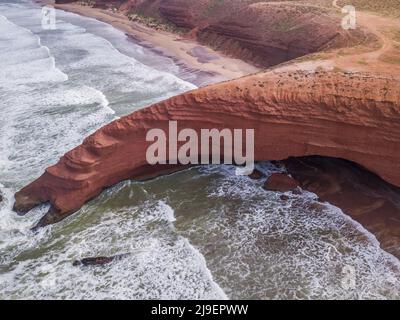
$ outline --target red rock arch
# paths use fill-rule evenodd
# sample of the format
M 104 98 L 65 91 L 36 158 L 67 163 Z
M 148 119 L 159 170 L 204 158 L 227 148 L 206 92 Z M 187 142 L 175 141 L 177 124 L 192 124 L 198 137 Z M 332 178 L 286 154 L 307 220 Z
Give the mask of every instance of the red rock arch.
M 14 209 L 23 214 L 42 202 L 51 202 L 51 209 L 38 224 L 42 226 L 59 221 L 76 211 L 86 202 L 99 194 L 104 189 L 121 181 L 170 170 L 171 166 L 148 166 L 145 156 L 147 148 L 151 143 L 146 141 L 146 132 L 153 127 L 167 130 L 169 120 L 177 120 L 180 128 L 192 128 L 198 131 L 203 128 L 255 129 L 255 160 L 281 160 L 290 157 L 313 155 L 341 158 L 358 163 L 394 185 L 400 186 L 400 80 L 392 78 L 378 78 L 363 74 L 323 73 L 278 73 L 268 72 L 200 89 L 180 95 L 133 113 L 109 124 L 86 139 L 83 144 L 64 155 L 57 164 L 47 169 L 41 177 L 17 193 Z

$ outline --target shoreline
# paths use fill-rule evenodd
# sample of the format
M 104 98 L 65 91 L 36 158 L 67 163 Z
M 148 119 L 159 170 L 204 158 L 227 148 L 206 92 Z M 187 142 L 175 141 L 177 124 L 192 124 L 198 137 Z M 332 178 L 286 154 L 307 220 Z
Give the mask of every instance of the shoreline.
M 124 32 L 134 42 L 158 54 L 172 59 L 181 70 L 179 77 L 185 80 L 183 73 L 196 74 L 199 83 L 193 83 L 199 86 L 230 80 L 244 76 L 261 70 L 237 59 L 232 59 L 203 46 L 192 40 L 182 39 L 178 35 L 161 31 L 157 31 L 132 21 L 120 13 L 114 13 L 108 10 L 88 7 L 74 3 L 72 4 L 54 5 L 55 8 L 92 18 L 109 24 L 115 28 Z M 399 259 L 400 255 L 397 246 L 399 239 L 395 230 L 398 222 L 396 201 L 390 198 L 385 191 L 385 185 L 380 189 L 372 186 L 366 187 L 360 191 L 360 187 L 348 185 L 338 177 L 329 172 L 331 180 L 327 182 L 323 178 L 328 174 L 320 171 L 320 175 L 303 177 L 308 170 L 297 165 L 295 172 L 303 188 L 316 194 L 320 199 L 340 208 L 349 217 L 361 225 L 378 239 L 382 249 Z M 308 71 L 315 71 L 319 67 L 328 70 L 333 70 L 335 65 L 333 60 L 288 62 L 271 68 L 272 72 L 280 72 L 301 70 Z M 326 194 L 329 184 L 340 185 L 340 194 Z M 308 188 L 309 180 L 313 180 L 315 185 L 321 186 L 316 190 Z M 41 4 L 52 4 L 51 0 L 39 0 Z M 376 198 L 367 195 L 371 192 L 382 195 Z M 349 169 L 339 165 L 339 171 Z M 349 174 L 354 174 L 358 171 L 354 168 Z M 321 170 L 326 168 L 322 165 L 317 167 Z M 365 181 L 359 185 L 364 187 Z M 360 201 L 354 202 L 354 197 Z M 383 224 L 386 228 L 380 228 Z M 357 180 L 357 175 L 353 178 Z M 251 68 L 255 69 L 250 72 Z
M 239 59 L 230 58 L 223 54 L 201 44 L 194 40 L 185 39 L 176 34 L 171 33 L 164 31 L 157 31 L 141 24 L 137 22 L 131 21 L 122 13 L 81 5 L 76 3 L 62 4 L 56 4 L 51 0 L 38 0 L 34 3 L 45 6 L 49 5 L 57 9 L 87 17 L 106 23 L 119 30 L 125 33 L 127 37 L 137 44 L 158 54 L 171 59 L 180 69 L 178 76 L 184 80 L 188 81 L 185 77 L 185 73 L 196 74 L 196 80 L 191 82 L 197 86 L 200 87 L 215 83 L 226 81 L 238 78 L 258 72 L 262 69 L 245 62 Z
M 388 187 L 378 179 L 376 183 L 380 188 L 368 184 L 367 176 L 373 182 L 375 178 L 364 173 L 356 176 L 357 168 L 350 169 L 345 165 L 332 162 L 329 166 L 322 162 L 316 165 L 320 174 L 309 173 L 307 168 L 297 164 L 292 166 L 293 174 L 295 174 L 305 190 L 308 190 L 316 194 L 325 201 L 340 208 L 345 214 L 361 224 L 370 232 L 378 238 L 382 248 L 396 257 L 400 258 L 400 253 L 398 249 L 399 237 L 396 232 L 399 221 L 397 215 L 398 209 L 396 205 L 398 196 L 392 199 L 393 195 L 385 191 Z M 209 80 L 208 84 L 231 79 L 233 67 L 237 67 L 243 74 L 239 74 L 235 77 L 243 77 L 248 69 L 242 67 L 248 63 L 236 64 L 240 60 L 228 58 L 205 47 L 193 41 L 182 39 L 177 35 L 161 31 L 156 31 L 147 27 L 131 21 L 121 13 L 114 13 L 108 10 L 93 8 L 74 4 L 55 5 L 55 8 L 72 12 L 108 23 L 114 27 L 125 32 L 127 36 L 137 43 L 161 55 L 167 56 L 175 62 L 183 72 L 198 73 L 203 84 Z M 334 60 L 319 60 L 315 61 L 289 62 L 273 67 L 271 72 L 278 72 L 302 70 L 315 71 L 318 67 L 322 67 L 326 70 L 333 70 L 335 66 Z M 348 184 L 338 175 L 333 174 L 330 170 L 336 165 L 337 172 L 348 171 L 347 176 L 354 175 L 354 181 L 359 180 L 358 184 Z M 340 192 L 329 193 L 331 185 L 335 185 Z M 220 70 L 221 65 L 226 61 L 228 68 Z M 52 0 L 40 0 L 41 3 L 52 3 Z M 371 197 L 369 193 L 381 195 L 378 197 Z M 144 37 L 148 37 L 149 41 L 144 41 Z M 399 194 L 397 189 L 392 194 Z M 314 181 L 310 188 L 310 181 Z M 323 171 L 328 169 L 328 173 Z M 382 224 L 386 228 L 381 228 Z

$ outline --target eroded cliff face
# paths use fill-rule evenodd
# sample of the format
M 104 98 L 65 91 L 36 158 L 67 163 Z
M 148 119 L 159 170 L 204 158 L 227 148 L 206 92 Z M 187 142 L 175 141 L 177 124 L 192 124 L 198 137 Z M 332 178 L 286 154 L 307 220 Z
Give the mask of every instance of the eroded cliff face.
M 269 67 L 307 54 L 329 49 L 350 46 L 356 42 L 365 40 L 366 36 L 360 30 L 348 32 L 342 29 L 339 17 L 324 9 L 310 6 L 287 3 L 269 3 L 263 2 L 250 5 L 198 31 L 198 38 L 201 42 L 230 55 L 263 67 Z
M 186 36 L 194 38 L 200 42 L 213 48 L 219 50 L 232 57 L 241 59 L 261 67 L 269 67 L 311 53 L 332 48 L 343 48 L 373 41 L 375 38 L 359 27 L 355 30 L 344 30 L 341 26 L 342 17 L 332 8 L 326 8 L 297 1 L 284 2 L 276 1 L 241 0 L 200 0 L 196 1 L 186 0 L 130 0 L 126 1 L 112 0 L 95 0 L 95 6 L 102 7 L 109 5 L 114 7 L 118 7 L 121 11 L 134 12 L 174 25 L 181 30 L 186 30 Z
M 317 155 L 347 159 L 361 165 L 394 185 L 400 186 L 400 79 L 372 77 L 366 74 L 355 74 L 316 72 L 277 73 L 267 72 L 203 88 L 180 95 L 133 113 L 109 124 L 86 139 L 82 145 L 69 152 L 54 166 L 48 168 L 42 176 L 16 194 L 15 210 L 23 214 L 42 202 L 51 202 L 51 209 L 37 226 L 42 226 L 57 222 L 76 211 L 86 202 L 97 195 L 104 189 L 126 179 L 134 179 L 159 173 L 177 167 L 164 165 L 150 166 L 146 160 L 146 150 L 153 142 L 145 142 L 148 129 L 159 128 L 168 133 L 169 120 L 177 120 L 179 129 L 192 128 L 199 134 L 201 129 L 255 129 L 255 160 L 280 160 L 292 157 Z
M 161 16 L 179 27 L 191 30 L 190 34 L 202 43 L 208 45 L 229 55 L 263 67 L 269 67 L 311 53 L 332 48 L 339 48 L 351 46 L 369 41 L 373 38 L 361 29 L 347 31 L 341 28 L 341 17 L 330 9 L 295 2 L 257 1 L 224 1 L 208 0 L 198 1 L 176 0 L 168 0 L 159 2 L 158 11 Z M 152 12 L 147 10 L 148 14 Z M 146 0 L 142 5 L 146 4 Z

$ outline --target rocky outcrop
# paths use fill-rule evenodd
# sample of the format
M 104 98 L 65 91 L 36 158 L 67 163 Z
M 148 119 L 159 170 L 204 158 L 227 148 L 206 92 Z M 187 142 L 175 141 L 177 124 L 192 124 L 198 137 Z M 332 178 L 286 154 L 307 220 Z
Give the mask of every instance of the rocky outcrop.
M 299 1 L 282 2 L 278 1 L 238 0 L 223 1 L 219 0 L 129 0 L 125 1 L 113 0 L 94 0 L 94 7 L 114 7 L 126 12 L 134 13 L 154 19 L 161 24 L 165 23 L 186 34 L 187 37 L 194 38 L 200 42 L 224 53 L 232 57 L 247 61 L 261 67 L 270 67 L 294 58 L 332 48 L 340 48 L 353 46 L 371 41 L 375 38 L 359 27 L 355 30 L 344 30 L 341 26 L 341 19 L 330 3 L 329 8 L 320 6 L 312 5 Z
M 285 174 L 279 173 L 275 173 L 268 177 L 268 178 L 264 186 L 264 190 L 283 192 L 293 191 L 294 190 L 300 186 L 298 182 L 291 177 Z
M 199 133 L 201 129 L 255 129 L 255 160 L 279 160 L 295 157 L 314 155 L 341 158 L 356 162 L 392 184 L 400 186 L 400 98 L 400 79 L 374 77 L 364 74 L 327 73 L 321 72 L 309 73 L 305 72 L 281 73 L 267 72 L 203 88 L 180 95 L 133 113 L 109 124 L 86 139 L 82 145 L 64 155 L 57 164 L 47 169 L 41 177 L 16 194 L 15 209 L 23 214 L 42 202 L 51 202 L 51 209 L 37 225 L 42 226 L 59 221 L 76 211 L 86 202 L 95 197 L 104 189 L 126 179 L 134 179 L 173 169 L 177 165 L 149 165 L 146 159 L 146 150 L 153 142 L 146 142 L 146 134 L 149 129 L 158 128 L 168 132 L 169 119 L 178 121 L 178 129 L 191 128 Z
M 249 179 L 250 178 L 254 180 L 258 180 L 264 177 L 263 173 L 256 169 L 254 169 L 254 171 L 249 175 Z
M 241 10 L 235 12 L 198 32 L 198 39 L 203 43 L 234 57 L 253 63 L 262 67 L 269 67 L 292 59 L 323 50 L 348 46 L 357 42 L 365 40 L 366 35 L 359 31 L 346 31 L 341 28 L 340 19 L 329 11 L 318 7 L 288 3 L 273 3 L 262 2 L 247 6 Z
M 116 261 L 119 261 L 129 256 L 129 254 L 122 254 L 118 255 L 109 257 L 95 257 L 85 258 L 81 260 L 77 260 L 73 262 L 73 266 L 85 266 L 83 267 L 92 266 L 100 266 L 109 264 Z
M 332 48 L 339 48 L 355 45 L 370 40 L 370 36 L 361 29 L 346 31 L 341 28 L 341 18 L 329 9 L 301 3 L 290 2 L 260 1 L 231 1 L 227 2 L 211 0 L 205 1 L 170 0 L 159 2 L 159 12 L 161 16 L 179 27 L 196 31 L 191 33 L 196 35 L 199 41 L 229 55 L 263 67 L 268 67 L 311 53 Z

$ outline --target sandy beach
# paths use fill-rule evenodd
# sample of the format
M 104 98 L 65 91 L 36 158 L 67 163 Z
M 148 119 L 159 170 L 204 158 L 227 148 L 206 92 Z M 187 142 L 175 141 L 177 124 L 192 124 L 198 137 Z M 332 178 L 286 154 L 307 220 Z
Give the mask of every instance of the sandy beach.
M 239 59 L 233 59 L 208 47 L 204 46 L 193 40 L 183 38 L 176 34 L 163 31 L 157 31 L 150 28 L 139 23 L 131 21 L 122 13 L 114 12 L 107 10 L 80 5 L 75 3 L 67 4 L 56 4 L 51 0 L 39 0 L 38 3 L 45 5 L 50 5 L 56 8 L 88 17 L 107 23 L 124 32 L 136 42 L 159 53 L 164 56 L 174 59 L 181 68 L 182 73 L 189 72 L 193 74 L 198 74 L 198 78 L 195 84 L 201 86 L 237 78 L 258 72 L 260 69 Z

